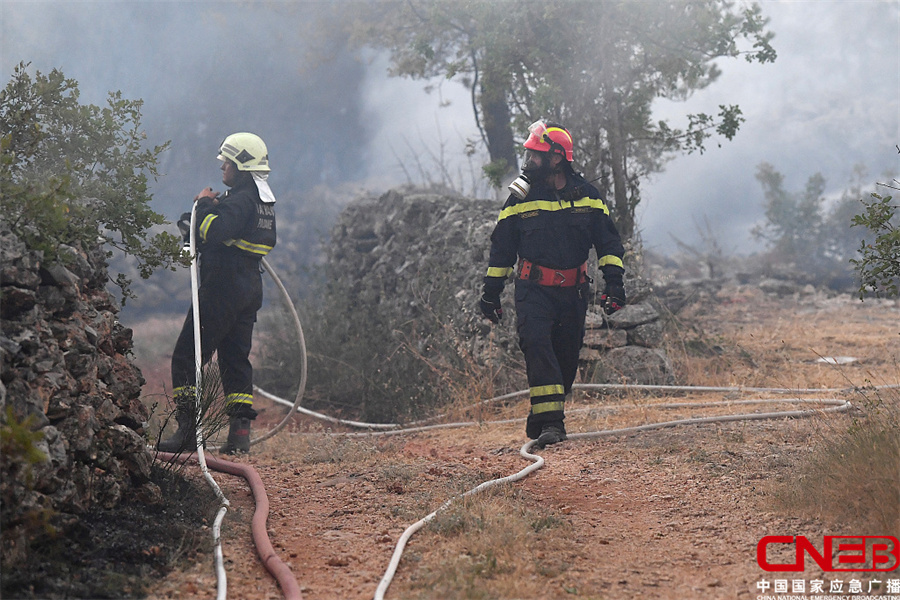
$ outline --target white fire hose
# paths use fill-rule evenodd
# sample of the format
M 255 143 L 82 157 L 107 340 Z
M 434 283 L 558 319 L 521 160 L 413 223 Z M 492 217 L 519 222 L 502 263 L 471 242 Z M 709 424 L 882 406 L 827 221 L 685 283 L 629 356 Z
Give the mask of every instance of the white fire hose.
M 197 415 L 196 432 L 196 443 L 198 459 L 203 476 L 212 488 L 222 504 L 214 521 L 213 532 L 213 539 L 215 547 L 215 559 L 217 579 L 217 600 L 224 600 L 227 596 L 227 579 L 224 565 L 220 534 L 222 521 L 230 504 L 221 489 L 212 477 L 208 468 L 205 456 L 201 414 L 202 380 L 202 353 L 199 298 L 199 274 L 195 235 L 196 201 L 192 207 L 190 224 L 189 248 L 191 256 L 191 265 L 190 269 L 191 277 L 192 311 L 194 331 L 195 371 L 195 415 Z
M 225 600 L 227 596 L 227 578 L 221 541 L 221 525 L 230 503 L 210 473 L 206 460 L 202 418 L 200 417 L 202 406 L 202 351 L 199 297 L 199 279 L 198 256 L 196 249 L 196 201 L 191 212 L 189 241 L 192 308 L 195 363 L 195 412 L 197 416 L 196 431 L 197 459 L 204 477 L 219 499 L 221 503 L 212 527 L 217 581 L 217 600 Z M 263 435 L 251 440 L 252 445 L 274 436 L 288 423 L 293 412 L 298 410 L 304 393 L 307 379 L 307 359 L 304 335 L 298 315 L 283 283 L 265 259 L 261 258 L 261 263 L 277 286 L 286 309 L 291 316 L 298 338 L 301 350 L 300 355 L 301 375 L 299 388 L 293 403 L 288 403 L 292 408 L 278 424 Z M 276 557 L 271 556 L 265 565 L 269 570 L 286 571 L 288 576 L 280 572 L 279 583 L 285 590 L 287 597 L 299 597 L 300 593 L 287 568 L 280 564 L 268 564 L 272 562 L 280 563 Z M 221 446 L 210 446 L 209 450 L 220 450 Z M 172 460 L 180 458 L 173 455 Z
M 793 410 L 689 418 L 610 430 L 568 434 L 569 441 L 635 434 L 665 428 L 701 424 L 789 418 L 803 418 L 825 413 L 846 412 L 852 408 L 850 401 L 833 398 L 777 398 L 771 399 L 731 400 L 696 403 L 684 402 L 646 405 L 647 407 L 668 409 L 789 403 L 825 406 L 826 408 L 809 408 Z M 448 500 L 437 509 L 408 527 L 399 538 L 386 571 L 375 592 L 374 600 L 382 600 L 400 563 L 404 549 L 411 536 L 456 501 L 494 486 L 519 480 L 544 466 L 544 458 L 530 452 L 536 440 L 531 440 L 521 447 L 520 455 L 533 463 L 514 474 L 487 481 Z M 678 392 L 691 391 L 727 393 L 746 392 L 781 394 L 826 394 L 850 391 L 855 388 L 831 389 L 745 388 L 733 387 L 596 384 L 575 384 L 572 388 L 591 390 L 637 390 Z M 525 420 L 520 418 L 494 421 L 475 421 L 404 427 L 398 423 L 378 424 L 338 419 L 306 409 L 296 411 L 326 421 L 351 427 L 364 428 L 371 431 L 358 433 L 336 433 L 331 435 L 354 436 L 376 436 L 395 435 L 436 429 L 519 422 Z M 295 405 L 257 387 L 256 392 L 282 405 Z M 529 393 L 527 389 L 487 400 L 482 403 L 496 402 Z M 592 409 L 587 408 L 568 411 L 572 414 Z M 881 388 L 892 388 L 900 386 L 877 386 Z
M 537 440 L 531 440 L 521 447 L 520 455 L 533 463 L 515 474 L 487 481 L 467 491 L 448 500 L 436 510 L 407 528 L 398 540 L 387 569 L 375 592 L 374 600 L 382 600 L 391 582 L 402 557 L 404 549 L 409 538 L 442 511 L 450 507 L 454 502 L 497 485 L 517 481 L 543 467 L 545 459 L 529 452 Z M 808 410 L 806 411 L 786 411 L 782 412 L 704 417 L 650 424 L 613 430 L 603 430 L 594 432 L 570 434 L 566 437 L 570 440 L 587 439 L 633 434 L 651 430 L 691 424 L 810 416 L 820 411 Z M 851 405 L 848 401 L 834 400 L 812 400 L 808 401 L 835 405 L 820 412 L 842 412 L 850 409 Z M 689 406 L 686 402 L 670 405 L 653 405 L 654 408 L 671 408 Z M 746 401 L 749 402 L 785 402 L 782 400 Z M 731 403 L 726 401 L 721 403 L 714 402 L 705 404 L 708 406 Z
M 300 346 L 301 380 L 295 399 L 291 402 L 254 385 L 255 392 L 277 403 L 290 407 L 283 419 L 272 429 L 249 442 L 254 445 L 276 435 L 296 413 L 340 425 L 370 430 L 358 433 L 337 433 L 332 435 L 359 436 L 396 435 L 436 429 L 519 422 L 524 419 L 512 419 L 493 421 L 474 421 L 424 425 L 435 418 L 403 425 L 396 423 L 372 423 L 340 419 L 307 409 L 300 406 L 307 380 L 307 356 L 302 326 L 288 293 L 272 267 L 262 258 L 262 265 L 275 282 L 296 329 Z M 568 440 L 592 439 L 633 434 L 670 427 L 699 424 L 786 418 L 805 418 L 816 414 L 848 411 L 852 406 L 849 401 L 836 399 L 783 398 L 695 403 L 673 403 L 648 405 L 653 408 L 689 408 L 754 404 L 791 403 L 824 405 L 828 408 L 740 414 L 690 418 L 611 430 L 568 434 Z M 407 528 L 398 541 L 387 569 L 375 592 L 374 600 L 382 600 L 398 567 L 408 540 L 438 514 L 459 500 L 497 485 L 518 481 L 544 466 L 544 458 L 530 452 L 536 440 L 532 440 L 521 446 L 520 455 L 533 463 L 514 474 L 487 481 L 448 500 L 437 509 Z M 798 389 L 776 388 L 599 384 L 574 384 L 573 389 L 740 393 L 747 392 L 781 394 L 818 394 L 850 391 L 854 388 L 834 389 Z M 203 451 L 202 427 L 198 422 L 197 433 L 198 456 L 204 475 L 223 503 L 216 520 L 213 533 L 216 546 L 217 574 L 219 578 L 218 600 L 224 600 L 227 588 L 220 544 L 219 526 L 229 503 L 208 472 Z M 191 266 L 197 387 L 196 401 L 199 415 L 200 397 L 200 382 L 202 367 L 199 318 L 197 262 L 195 252 L 194 229 L 195 212 L 192 210 L 190 247 L 193 261 Z M 529 394 L 527 389 L 484 400 L 482 404 L 497 402 Z M 591 409 L 570 410 L 571 414 Z M 891 388 L 899 386 L 878 386 L 882 388 Z

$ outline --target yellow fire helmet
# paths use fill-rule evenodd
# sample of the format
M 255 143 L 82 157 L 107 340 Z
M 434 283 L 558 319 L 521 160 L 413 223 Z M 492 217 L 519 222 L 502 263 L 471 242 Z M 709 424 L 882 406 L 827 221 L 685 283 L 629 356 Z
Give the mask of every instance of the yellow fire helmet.
M 228 135 L 220 146 L 218 159 L 223 161 L 227 159 L 235 163 L 239 171 L 258 172 L 269 172 L 268 152 L 264 141 L 258 136 L 251 133 L 241 132 Z

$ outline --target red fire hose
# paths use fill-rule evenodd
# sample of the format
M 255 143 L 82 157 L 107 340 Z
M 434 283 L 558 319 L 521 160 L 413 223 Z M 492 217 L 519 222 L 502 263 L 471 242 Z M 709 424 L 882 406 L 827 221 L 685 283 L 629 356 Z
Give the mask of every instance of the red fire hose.
M 269 502 L 263 483 L 257 472 L 251 465 L 235 463 L 207 455 L 206 460 L 208 466 L 220 472 L 242 476 L 249 484 L 256 506 L 251 522 L 251 534 L 260 559 L 267 570 L 276 580 L 280 586 L 286 600 L 303 600 L 299 586 L 290 569 L 276 554 L 268 536 L 266 526 L 269 508 Z M 186 462 L 193 454 L 175 454 L 162 452 L 157 454 L 159 459 L 169 461 Z

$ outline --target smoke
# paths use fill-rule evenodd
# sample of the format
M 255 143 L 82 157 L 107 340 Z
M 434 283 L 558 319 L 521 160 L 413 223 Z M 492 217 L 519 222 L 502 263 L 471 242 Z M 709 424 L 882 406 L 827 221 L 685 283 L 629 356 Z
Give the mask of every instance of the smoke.
M 364 114 L 372 137 L 365 154 L 367 185 L 382 189 L 402 183 L 444 186 L 475 197 L 492 197 L 493 193 L 481 174 L 481 166 L 489 161 L 474 120 L 470 91 L 458 82 L 441 79 L 426 81 L 387 77 L 389 63 L 385 55 L 374 55 L 368 65 L 362 91 L 365 102 Z
M 151 145 L 171 141 L 171 148 L 162 156 L 160 181 L 150 183 L 157 210 L 174 219 L 202 186 L 221 188 L 216 157 L 218 145 L 228 133 L 251 130 L 267 141 L 273 166 L 271 186 L 283 194 L 297 198 L 318 184 L 360 179 L 365 171 L 361 157 L 368 134 L 361 121 L 364 66 L 345 51 L 317 64 L 310 60 L 304 27 L 308 23 L 287 7 L 240 3 L 150 2 L 83 2 L 3 3 L 3 71 L 9 75 L 19 61 L 32 62 L 31 69 L 46 72 L 56 67 L 79 82 L 82 102 L 105 105 L 107 91 L 121 90 L 125 97 L 143 99 L 143 124 Z
M 107 92 L 120 89 L 126 97 L 144 99 L 144 127 L 151 143 L 173 142 L 163 159 L 161 180 L 151 183 L 156 209 L 174 220 L 202 186 L 221 187 L 215 153 L 220 142 L 230 132 L 246 130 L 260 134 L 269 146 L 273 172 L 269 180 L 280 200 L 302 204 L 316 201 L 316 186 L 338 187 L 350 182 L 377 191 L 402 183 L 449 184 L 471 195 L 490 196 L 490 191 L 478 180 L 484 156 L 467 89 L 453 80 L 424 82 L 388 77 L 384 56 L 352 57 L 326 22 L 317 20 L 329 3 L 60 1 L 26 2 L 4 0 L 0 5 L 0 66 L 8 78 L 18 61 L 30 61 L 33 69 L 46 72 L 55 67 L 79 81 L 83 102 L 104 105 Z M 866 164 L 873 178 L 898 164 L 894 145 L 900 141 L 900 47 L 898 2 L 864 0 L 857 2 L 762 2 L 763 13 L 770 17 L 779 56 L 773 65 L 746 64 L 742 59 L 721 60 L 722 78 L 684 103 L 658 103 L 656 116 L 682 125 L 688 112 L 717 112 L 720 104 L 740 104 L 746 120 L 734 141 L 709 144 L 705 154 L 675 158 L 664 173 L 645 182 L 638 218 L 644 244 L 662 251 L 674 250 L 673 236 L 689 243 L 698 236 L 696 223 L 709 221 L 726 251 L 754 250 L 749 230 L 763 215 L 763 193 L 754 177 L 757 164 L 768 161 L 784 174 L 787 189 L 799 189 L 810 175 L 821 171 L 834 194 L 846 185 L 856 164 Z
M 670 163 L 666 171 L 645 184 L 639 215 L 645 244 L 665 252 L 673 248 L 673 236 L 685 241 L 697 238 L 696 224 L 708 219 L 725 251 L 744 253 L 760 249 L 749 233 L 754 223 L 763 219 L 763 191 L 755 177 L 756 167 L 766 161 L 785 176 L 785 188 L 800 191 L 809 177 L 818 172 L 827 179 L 829 196 L 837 196 L 850 185 L 855 165 L 866 165 L 873 182 L 886 171 L 900 166 L 895 146 L 900 140 L 900 5 L 896 2 L 863 1 L 859 2 L 762 2 L 763 13 L 771 18 L 769 28 L 776 33 L 773 43 L 779 55 L 774 64 L 762 66 L 735 60 L 720 63 L 723 73 L 719 80 L 684 104 L 659 103 L 658 115 L 676 120 L 687 112 L 716 112 L 720 104 L 739 104 L 746 120 L 733 142 L 723 141 L 721 148 L 711 145 L 704 154 L 681 157 Z

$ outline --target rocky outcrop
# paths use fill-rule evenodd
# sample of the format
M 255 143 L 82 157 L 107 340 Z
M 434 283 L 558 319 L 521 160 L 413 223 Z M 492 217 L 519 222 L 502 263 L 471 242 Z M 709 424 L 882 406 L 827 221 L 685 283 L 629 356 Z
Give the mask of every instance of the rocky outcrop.
M 0 420 L 4 429 L 1 484 L 4 539 L 5 543 L 20 525 L 40 514 L 76 514 L 95 506 L 112 507 L 133 492 L 151 500 L 160 493 L 150 479 L 152 459 L 143 436 L 149 412 L 139 399 L 143 377 L 127 356 L 132 346 L 132 332 L 116 321 L 117 307 L 105 287 L 108 277 L 103 249 L 84 250 L 64 246 L 61 262 L 45 263 L 41 252 L 31 250 L 5 227 L 0 232 L 0 283 L 2 287 L 0 351 L 2 355 L 2 384 L 0 388 Z

